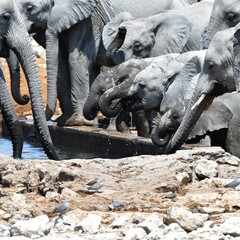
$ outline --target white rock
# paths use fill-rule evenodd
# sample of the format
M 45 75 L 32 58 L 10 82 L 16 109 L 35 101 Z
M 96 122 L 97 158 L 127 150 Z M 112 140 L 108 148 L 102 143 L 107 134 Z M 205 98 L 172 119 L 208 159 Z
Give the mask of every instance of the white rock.
M 99 230 L 101 224 L 102 218 L 101 216 L 92 214 L 87 214 L 89 215 L 75 226 L 75 229 L 80 229 L 84 232 L 95 233 Z
M 218 226 L 216 226 L 217 231 L 218 230 L 225 235 L 229 234 L 230 235 L 235 237 L 240 236 L 240 217 L 229 217 L 224 223 Z
M 198 229 L 198 228 L 203 226 L 204 222 L 208 219 L 208 214 L 194 213 L 193 213 L 185 208 L 183 207 L 179 207 L 173 206 L 168 210 L 167 214 L 164 218 L 164 222 L 169 223 L 169 224 L 175 222 L 179 224 L 184 230 L 188 231 L 192 231 Z
M 49 219 L 47 215 L 42 215 L 35 218 L 28 220 L 22 220 L 15 223 L 10 229 L 11 235 L 14 236 L 22 235 L 27 237 L 34 238 L 43 236 L 49 232 L 49 227 L 48 222 L 49 224 Z
M 217 170 L 218 165 L 215 161 L 209 160 L 207 160 L 203 158 L 203 159 L 196 161 L 195 172 L 197 176 L 201 179 L 205 178 L 209 178 L 216 177 L 218 173 L 218 168 Z
M 0 224 L 0 238 L 2 239 L 4 237 L 10 237 L 10 226 L 7 222 L 3 221 L 1 221 Z
M 138 227 L 131 227 L 128 231 L 126 235 L 123 239 L 124 240 L 140 240 L 144 239 L 147 235 L 146 231 L 142 228 Z
M 160 215 L 158 216 L 151 216 L 149 217 L 145 220 L 139 224 L 138 223 L 138 227 L 142 227 L 148 234 L 155 229 L 158 229 L 158 227 L 163 225 L 163 220 L 161 216 Z

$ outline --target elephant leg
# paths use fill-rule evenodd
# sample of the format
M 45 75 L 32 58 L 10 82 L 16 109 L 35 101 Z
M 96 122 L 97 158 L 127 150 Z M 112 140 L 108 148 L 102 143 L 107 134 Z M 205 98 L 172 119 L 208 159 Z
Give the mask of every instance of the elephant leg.
M 89 34 L 91 31 L 86 32 L 86 25 L 84 21 L 74 25 L 69 32 L 68 43 L 69 53 L 69 57 L 68 61 L 69 65 L 69 71 L 71 86 L 71 100 L 73 107 L 73 115 L 67 120 L 66 125 L 69 126 L 93 125 L 93 121 L 86 120 L 83 114 L 83 107 L 88 95 L 90 87 L 90 79 L 96 77 L 91 75 L 94 69 L 93 64 L 96 58 L 96 54 L 94 46 L 95 44 L 93 36 Z

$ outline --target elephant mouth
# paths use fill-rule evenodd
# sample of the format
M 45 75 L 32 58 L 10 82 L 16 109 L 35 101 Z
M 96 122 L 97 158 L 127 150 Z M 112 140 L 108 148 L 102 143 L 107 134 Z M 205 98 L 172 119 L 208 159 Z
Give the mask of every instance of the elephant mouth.
M 144 105 L 143 104 L 139 99 L 134 99 L 136 100 L 126 100 L 124 103 L 124 105 L 127 111 L 135 111 L 144 109 Z

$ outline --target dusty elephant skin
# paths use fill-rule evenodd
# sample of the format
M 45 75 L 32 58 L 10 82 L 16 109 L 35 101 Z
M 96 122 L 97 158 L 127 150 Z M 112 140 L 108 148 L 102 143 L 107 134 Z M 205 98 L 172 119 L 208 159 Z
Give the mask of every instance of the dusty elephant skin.
M 49 160 L 24 160 L 18 161 L 2 155 L 0 157 L 0 167 L 1 171 L 0 178 L 0 217 L 1 237 L 11 237 L 23 236 L 29 238 L 53 237 L 80 239 L 132 239 L 131 236 L 138 236 L 138 239 L 169 239 L 171 235 L 178 239 L 190 239 L 207 236 L 222 238 L 228 234 L 233 237 L 240 236 L 238 225 L 239 219 L 239 209 L 240 195 L 238 189 L 224 188 L 226 184 L 236 177 L 239 167 L 239 159 L 227 153 L 219 147 L 199 148 L 178 151 L 177 154 L 156 156 L 146 155 L 117 159 L 102 159 L 98 158 L 90 160 L 81 159 L 63 160 L 58 162 Z M 104 180 L 103 186 L 99 192 L 87 190 L 87 183 L 97 177 Z M 120 209 L 113 209 L 112 204 L 113 200 L 121 203 L 125 207 Z M 52 213 L 57 206 L 64 206 L 64 213 L 60 212 Z

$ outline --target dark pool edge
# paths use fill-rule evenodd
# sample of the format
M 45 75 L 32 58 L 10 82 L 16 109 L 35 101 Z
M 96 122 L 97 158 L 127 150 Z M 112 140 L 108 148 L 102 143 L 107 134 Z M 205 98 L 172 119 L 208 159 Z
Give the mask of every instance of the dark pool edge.
M 157 147 L 152 143 L 150 138 L 146 138 L 135 136 L 131 134 L 120 133 L 116 131 L 110 131 L 93 126 L 89 127 L 85 126 L 77 127 L 59 127 L 54 124 L 49 124 L 49 128 L 52 139 L 55 146 L 59 148 L 68 148 L 85 152 L 94 152 L 97 156 L 101 157 L 110 158 L 118 158 L 131 156 L 146 155 L 155 155 L 157 152 Z M 25 140 L 27 140 L 30 132 L 32 128 L 32 122 L 28 123 L 22 120 L 21 124 L 23 131 Z M 3 137 L 8 137 L 8 134 L 3 124 L 1 124 L 2 128 Z

